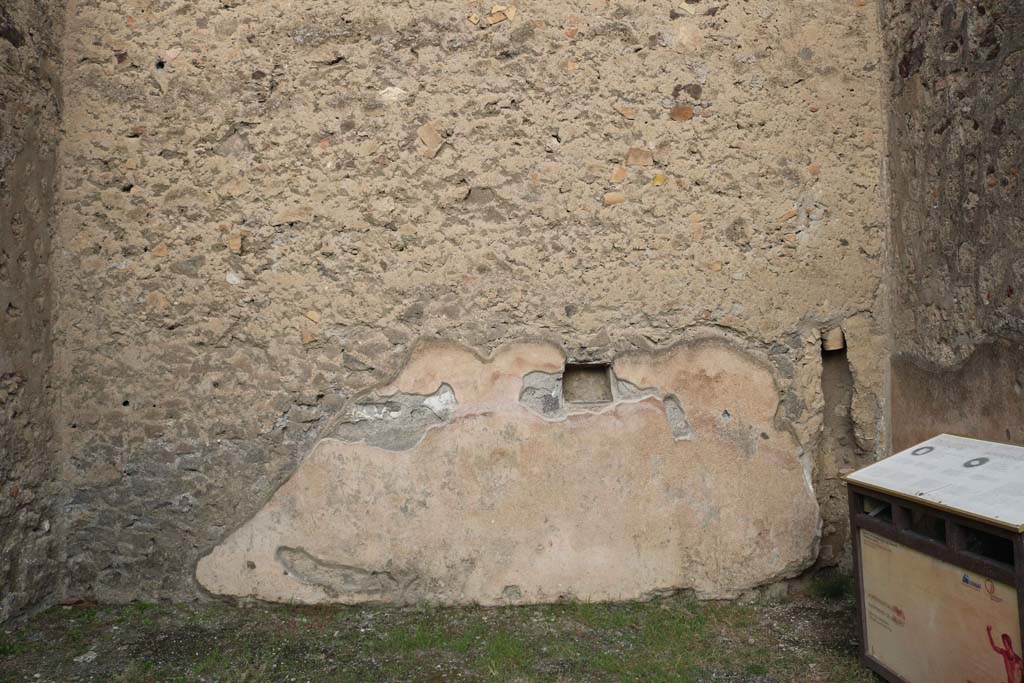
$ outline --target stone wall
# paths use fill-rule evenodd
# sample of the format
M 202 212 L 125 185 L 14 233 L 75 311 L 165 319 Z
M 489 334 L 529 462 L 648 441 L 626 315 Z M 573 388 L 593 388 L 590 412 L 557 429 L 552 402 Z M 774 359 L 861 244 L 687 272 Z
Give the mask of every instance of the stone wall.
M 60 106 L 59 67 L 60 8 L 29 0 L 14 0 L 0 4 L 0 622 L 49 602 L 55 594 L 59 566 L 57 534 L 55 529 L 57 458 L 51 440 L 49 383 L 51 310 L 49 258 Z
M 497 602 L 638 596 L 682 588 L 721 597 L 846 558 L 844 471 L 941 431 L 1024 444 L 1024 214 L 1020 174 L 1024 151 L 1024 6 L 1017 0 L 930 3 L 915 0 L 834 1 L 531 2 L 500 10 L 474 2 L 279 4 L 199 1 L 190 5 L 73 3 L 62 63 L 58 7 L 16 0 L 0 10 L 0 503 L 0 621 L 53 599 L 62 537 L 64 596 L 118 600 L 219 594 L 308 601 L 427 600 Z M 505 562 L 488 566 L 480 549 L 511 538 Z M 618 578 L 613 588 L 582 570 L 593 565 Z M 606 377 L 594 403 L 572 397 Z M 597 363 L 577 389 L 571 369 Z M 51 265 L 51 206 L 60 207 Z M 891 437 L 883 407 L 891 372 Z M 357 519 L 376 504 L 375 526 Z M 733 519 L 753 499 L 764 508 Z
M 892 416 L 894 448 L 902 448 L 942 432 L 1024 444 L 1024 244 L 1024 5 L 1020 0 L 984 0 L 935 2 L 886 0 L 881 9 L 890 66 L 891 105 L 889 109 L 892 216 L 890 259 L 894 353 L 892 368 Z
M 693 393 L 679 408 L 705 420 L 694 441 L 680 445 L 662 428 L 656 444 L 612 438 L 593 465 L 610 469 L 597 479 L 543 489 L 555 520 L 535 520 L 538 546 L 573 537 L 596 514 L 592 503 L 615 491 L 654 503 L 688 492 L 642 491 L 644 475 L 657 466 L 699 489 L 706 524 L 738 534 L 727 543 L 757 548 L 741 576 L 688 584 L 667 562 L 714 577 L 715 552 L 699 544 L 685 523 L 639 539 L 651 564 L 629 593 L 688 587 L 721 596 L 796 573 L 816 561 L 839 563 L 846 537 L 839 472 L 877 457 L 887 445 L 881 403 L 888 355 L 882 279 L 885 208 L 879 169 L 884 139 L 880 102 L 881 45 L 873 6 L 848 1 L 525 2 L 505 11 L 462 0 L 380 3 L 199 0 L 189 4 L 79 1 L 69 15 L 63 76 L 67 94 L 62 160 L 55 350 L 61 409 L 57 427 L 68 490 L 65 596 L 120 600 L 279 590 L 355 601 L 365 585 L 390 587 L 387 576 L 442 576 L 429 596 L 551 597 L 557 586 L 527 586 L 491 573 L 473 587 L 445 585 L 482 574 L 414 562 L 460 531 L 459 518 L 419 505 L 419 492 L 472 491 L 476 510 L 491 503 L 482 476 L 541 482 L 521 442 L 512 439 L 505 461 L 458 460 L 459 423 L 429 429 L 420 447 L 403 435 L 442 419 L 418 404 L 447 385 L 465 393 L 497 381 L 490 368 L 426 363 L 434 382 L 400 397 L 387 395 L 425 340 L 438 339 L 485 359 L 510 344 L 533 343 L 557 350 L 549 386 L 561 386 L 563 363 L 607 362 L 617 373 L 633 356 L 693 358 L 708 337 L 729 345 L 724 360 L 677 370 L 683 386 L 646 374 L 647 403 L 594 409 L 600 419 L 562 413 L 541 417 L 508 398 L 543 390 L 528 363 L 502 379 L 503 398 L 492 419 L 518 434 L 540 434 L 553 472 L 582 477 L 588 463 L 557 447 L 583 443 L 567 426 L 586 424 L 631 435 L 641 424 L 679 418 L 669 394 Z M 325 458 L 366 463 L 346 485 L 384 488 L 390 505 L 381 528 L 436 523 L 434 543 L 406 554 L 389 543 L 345 557 L 298 547 L 308 517 L 293 517 L 278 545 L 255 556 L 239 550 L 239 530 L 260 525 Z M 241 590 L 253 584 L 195 570 L 201 558 L 233 558 L 232 573 L 275 562 L 307 577 L 304 587 Z M 732 520 L 715 516 L 747 510 L 765 463 L 776 462 L 791 508 Z M 603 549 L 558 545 L 568 568 L 590 553 L 627 575 L 620 534 Z M 391 436 L 377 423 L 334 437 L 337 421 L 403 416 Z M 798 519 L 778 556 L 766 545 L 786 519 Z M 311 513 L 332 508 L 311 489 L 295 503 Z M 846 338 L 823 367 L 822 333 Z M 431 452 L 454 470 L 404 462 Z M 575 597 L 603 596 L 597 583 L 568 586 Z M 702 480 L 698 465 L 713 455 L 715 476 Z M 751 400 L 725 405 L 725 396 L 742 396 L 745 371 Z

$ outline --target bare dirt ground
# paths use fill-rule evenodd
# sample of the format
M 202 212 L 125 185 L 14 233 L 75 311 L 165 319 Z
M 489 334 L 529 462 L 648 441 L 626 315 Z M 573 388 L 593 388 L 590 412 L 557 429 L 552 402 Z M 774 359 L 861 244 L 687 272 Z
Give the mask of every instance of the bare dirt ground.
M 803 595 L 751 604 L 703 603 L 681 596 L 632 604 L 567 604 L 500 608 L 295 607 L 262 605 L 245 608 L 225 604 L 96 606 L 84 605 L 57 607 L 0 634 L 0 681 L 14 683 L 125 683 L 188 682 L 255 683 L 503 681 L 614 681 L 760 683 L 850 683 L 876 681 L 856 660 L 855 607 L 845 587 L 818 583 Z

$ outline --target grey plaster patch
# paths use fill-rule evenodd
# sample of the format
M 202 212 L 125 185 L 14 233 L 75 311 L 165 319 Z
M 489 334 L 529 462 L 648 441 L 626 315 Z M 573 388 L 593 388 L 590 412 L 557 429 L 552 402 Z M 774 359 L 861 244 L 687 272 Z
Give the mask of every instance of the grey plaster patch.
M 521 404 L 544 416 L 557 417 L 562 415 L 562 375 L 558 374 L 533 371 L 524 376 L 522 389 L 519 398 Z
M 454 391 L 448 383 L 443 383 L 433 394 L 425 395 L 399 393 L 384 397 L 371 397 L 352 404 L 340 420 L 325 436 L 348 442 L 364 442 L 369 445 L 389 450 L 407 450 L 417 445 L 429 429 L 450 423 L 458 404 Z
M 678 441 L 685 440 L 692 440 L 695 435 L 693 428 L 689 423 L 684 409 L 679 399 L 674 395 L 668 395 L 663 400 L 667 418 L 674 440 Z
M 562 397 L 563 387 L 563 378 L 561 374 L 536 371 L 523 376 L 523 386 L 518 400 L 521 404 L 544 417 L 551 419 L 564 419 L 573 414 L 594 412 L 594 406 L 565 402 Z M 618 403 L 643 401 L 648 398 L 660 398 L 664 404 L 668 423 L 675 440 L 693 440 L 695 433 L 687 418 L 685 410 L 679 398 L 671 393 L 662 398 L 658 389 L 654 387 L 642 388 L 628 381 L 616 377 L 613 370 L 611 386 L 613 399 L 611 403 L 601 404 L 600 408 Z
M 347 593 L 392 597 L 402 594 L 415 580 L 415 576 L 396 575 L 389 571 L 367 569 L 319 559 L 303 549 L 282 546 L 277 549 L 276 555 L 278 560 L 288 573 L 305 583 L 323 588 L 332 595 Z
M 522 600 L 523 596 L 521 589 L 518 585 L 508 585 L 504 587 L 501 596 L 502 600 L 514 603 Z
M 658 396 L 658 390 L 655 388 L 641 388 L 628 381 L 616 378 L 613 371 L 613 391 L 615 400 L 632 401 L 641 400 L 645 398 Z

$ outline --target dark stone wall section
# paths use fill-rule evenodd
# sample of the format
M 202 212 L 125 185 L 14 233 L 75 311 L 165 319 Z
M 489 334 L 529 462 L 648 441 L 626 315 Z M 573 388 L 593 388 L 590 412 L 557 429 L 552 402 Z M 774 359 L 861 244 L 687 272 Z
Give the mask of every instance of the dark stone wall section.
M 881 16 L 890 66 L 889 149 L 892 223 L 889 251 L 893 335 L 892 390 L 892 446 L 897 450 L 941 431 L 1024 444 L 1020 371 L 1024 360 L 1024 177 L 1024 0 L 955 1 L 889 0 L 882 3 Z
M 30 0 L 14 0 L 0 5 L 0 622 L 51 603 L 56 593 L 60 546 L 55 522 L 57 494 L 57 459 L 53 448 L 47 384 L 50 361 L 51 299 L 49 281 L 50 236 L 60 109 L 58 74 L 61 5 Z
M 940 433 L 951 433 L 989 440 L 1020 444 L 1024 443 L 1024 346 L 1002 341 L 978 346 L 972 356 L 955 370 L 922 363 L 910 354 L 893 358 L 893 373 L 900 380 L 893 385 L 891 412 L 894 426 L 894 448 L 903 449 Z

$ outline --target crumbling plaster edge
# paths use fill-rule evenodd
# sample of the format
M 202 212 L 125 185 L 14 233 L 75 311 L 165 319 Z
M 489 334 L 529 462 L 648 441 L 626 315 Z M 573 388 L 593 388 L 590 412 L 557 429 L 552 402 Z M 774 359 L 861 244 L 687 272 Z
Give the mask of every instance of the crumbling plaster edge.
M 783 416 L 783 399 L 785 392 L 794 390 L 781 386 L 779 367 L 771 360 L 766 343 L 722 325 L 695 325 L 679 332 L 669 344 L 656 344 L 645 339 L 617 353 L 615 344 L 601 350 L 585 362 L 605 359 L 613 365 L 617 359 L 632 356 L 647 355 L 661 357 L 677 352 L 684 347 L 692 348 L 716 344 L 744 354 L 752 362 L 768 371 L 779 399 L 773 419 L 774 427 L 791 435 L 798 448 L 797 456 L 803 470 L 805 486 L 815 499 L 817 495 L 813 482 L 813 453 L 809 452 L 791 421 Z M 498 344 L 486 352 L 460 341 L 433 335 L 423 335 L 405 350 L 395 368 L 385 379 L 348 397 L 335 414 L 318 429 L 318 434 L 328 432 L 339 423 L 349 407 L 369 396 L 387 397 L 377 392 L 394 385 L 409 362 L 425 348 L 442 345 L 469 352 L 485 366 L 491 364 L 506 348 L 528 344 L 545 345 L 560 352 L 565 363 L 569 358 L 565 345 L 541 336 L 526 336 Z M 205 600 L 245 604 L 277 604 L 257 598 L 215 594 L 202 586 L 197 577 L 198 563 L 250 520 L 250 516 L 243 519 L 237 526 L 227 527 L 219 539 L 199 549 L 192 566 L 190 578 L 195 594 Z M 735 598 L 770 585 L 796 578 L 815 564 L 822 535 L 823 521 L 819 513 L 814 536 L 805 561 L 792 563 L 775 575 L 747 588 L 735 591 Z M 263 496 L 253 508 L 258 511 L 270 501 L 324 440 L 343 441 L 329 437 L 318 436 L 311 439 L 309 447 L 294 463 L 289 474 Z M 822 331 L 830 326 L 806 321 L 796 333 L 803 337 L 812 334 L 819 343 Z M 643 599 L 652 599 L 661 595 L 695 591 L 691 588 L 652 589 Z M 699 599 L 724 599 L 719 596 L 704 596 L 694 592 Z M 652 396 L 641 400 L 664 399 Z M 402 393 L 396 389 L 391 395 Z

